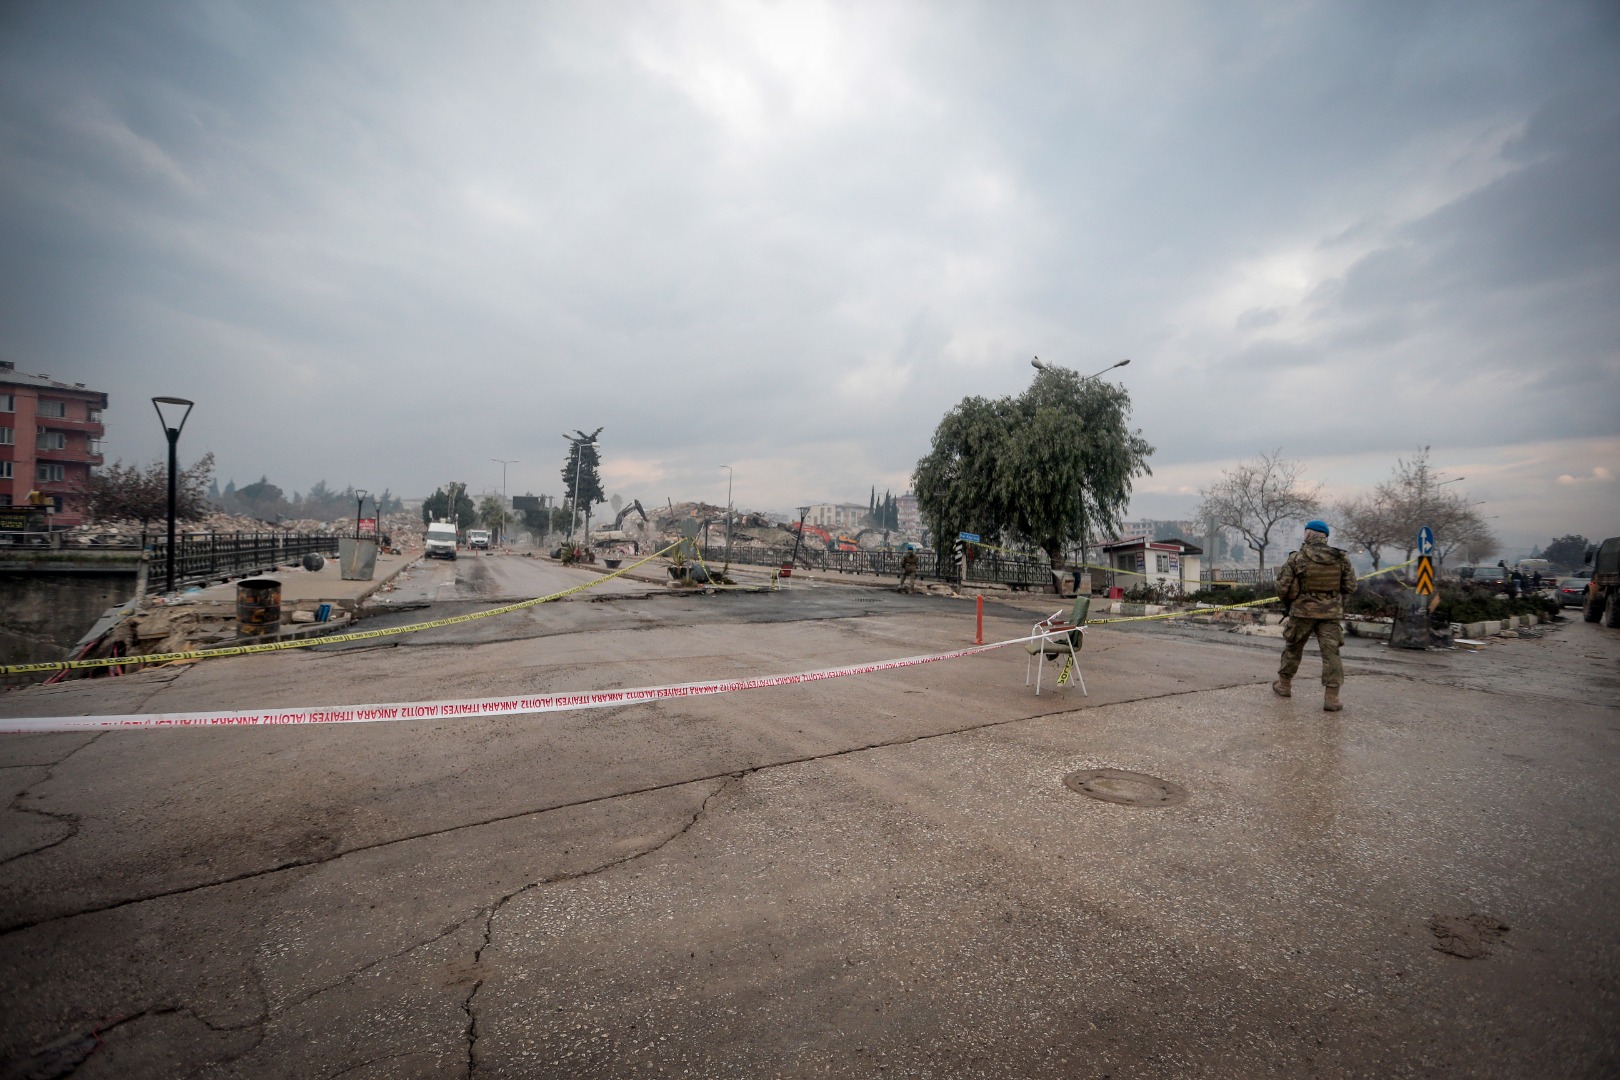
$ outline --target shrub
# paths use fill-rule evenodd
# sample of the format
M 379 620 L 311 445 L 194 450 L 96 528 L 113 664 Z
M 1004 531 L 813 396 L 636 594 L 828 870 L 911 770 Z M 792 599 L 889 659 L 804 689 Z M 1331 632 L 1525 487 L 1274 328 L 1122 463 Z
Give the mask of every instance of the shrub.
M 1451 585 L 1441 584 L 1439 591 L 1441 601 L 1434 613 L 1435 619 L 1443 622 L 1462 623 L 1502 620 L 1511 615 L 1534 614 L 1558 615 L 1560 609 L 1558 601 L 1538 595 L 1523 596 L 1510 600 L 1503 595 L 1483 590 L 1466 589 Z
M 1215 590 L 1209 589 L 1201 589 L 1189 595 L 1188 599 L 1196 602 L 1223 606 L 1249 603 L 1258 599 L 1266 599 L 1275 600 L 1276 595 L 1274 587 L 1268 586 L 1262 589 L 1258 594 L 1254 588 L 1247 586 L 1236 586 L 1231 588 Z

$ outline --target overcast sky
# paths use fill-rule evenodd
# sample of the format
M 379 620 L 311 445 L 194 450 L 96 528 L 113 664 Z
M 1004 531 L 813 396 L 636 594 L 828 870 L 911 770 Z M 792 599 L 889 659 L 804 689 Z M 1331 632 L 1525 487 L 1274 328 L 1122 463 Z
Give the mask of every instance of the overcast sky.
M 1182 517 L 1224 467 L 1279 446 L 1336 495 L 1372 485 L 1423 444 L 1512 546 L 1575 531 L 1595 538 L 1620 533 L 1620 11 L 1614 2 L 782 3 L 8 2 L 0 7 L 0 355 L 26 370 L 108 391 L 107 459 L 155 461 L 165 450 L 151 395 L 195 398 L 181 456 L 215 451 L 220 481 L 269 478 L 291 493 L 321 480 L 420 497 L 450 479 L 498 491 L 505 457 L 509 492 L 559 493 L 568 431 L 599 427 L 607 490 L 646 502 L 725 499 L 729 463 L 739 506 L 766 510 L 905 489 L 941 415 L 964 396 L 1017 394 L 1032 379 L 1031 355 L 1088 373 L 1124 357 L 1135 423 L 1158 449 L 1132 507 L 1141 516 Z

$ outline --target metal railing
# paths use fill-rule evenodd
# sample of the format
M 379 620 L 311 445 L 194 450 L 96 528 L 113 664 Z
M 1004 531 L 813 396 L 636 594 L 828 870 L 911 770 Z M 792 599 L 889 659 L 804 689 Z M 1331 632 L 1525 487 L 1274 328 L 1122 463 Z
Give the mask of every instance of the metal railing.
M 1016 588 L 1050 588 L 1053 580 L 1049 561 L 1040 556 L 1019 556 L 986 551 L 968 563 L 967 582 L 1004 584 Z M 794 566 L 855 575 L 900 576 L 901 551 L 823 551 L 801 547 Z M 770 549 L 733 547 L 730 561 L 735 564 L 777 566 L 784 564 L 792 553 Z M 946 559 L 944 575 L 940 573 L 937 554 L 930 550 L 916 551 L 919 578 L 956 581 L 957 572 L 953 560 Z M 710 544 L 701 547 L 705 563 L 717 566 L 725 560 L 724 544 Z
M 1213 581 L 1234 583 L 1251 587 L 1258 586 L 1268 587 L 1274 585 L 1276 569 L 1269 567 L 1264 570 L 1226 568 L 1206 569 L 1200 570 L 1200 584 L 1207 586 Z
M 335 534 L 307 535 L 280 533 L 190 534 L 176 537 L 176 586 L 197 584 L 270 571 L 276 567 L 296 562 L 306 554 L 336 555 L 339 537 Z M 150 554 L 150 573 L 146 591 L 153 592 L 166 588 L 167 539 L 163 536 L 147 538 L 147 549 Z

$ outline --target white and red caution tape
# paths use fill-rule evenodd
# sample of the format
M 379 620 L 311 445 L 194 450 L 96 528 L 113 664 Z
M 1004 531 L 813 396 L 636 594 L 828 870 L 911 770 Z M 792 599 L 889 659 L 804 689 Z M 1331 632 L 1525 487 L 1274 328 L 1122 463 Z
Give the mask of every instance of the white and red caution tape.
M 308 708 L 121 715 L 9 718 L 0 717 L 0 733 L 25 733 L 225 726 L 268 726 L 386 722 L 553 712 L 613 707 L 815 682 L 824 680 L 894 670 L 979 654 L 1033 639 L 1025 637 L 944 652 L 806 672 L 617 690 L 604 690 L 428 702 L 325 706 Z

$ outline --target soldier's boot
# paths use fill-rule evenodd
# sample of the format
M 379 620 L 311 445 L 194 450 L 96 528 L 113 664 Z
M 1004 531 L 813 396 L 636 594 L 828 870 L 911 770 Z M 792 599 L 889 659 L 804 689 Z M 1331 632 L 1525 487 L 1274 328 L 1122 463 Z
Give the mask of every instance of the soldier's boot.
M 1280 677 L 1270 685 L 1275 694 L 1281 697 L 1287 698 L 1291 697 L 1291 681 L 1290 677 Z
M 1323 708 L 1324 712 L 1335 712 L 1343 710 L 1343 706 L 1339 699 L 1339 687 L 1331 686 L 1325 688 Z

